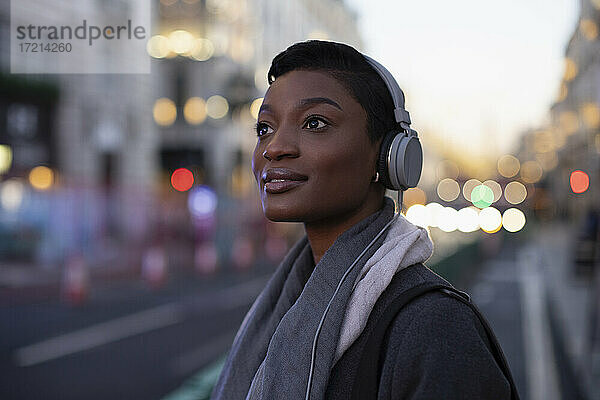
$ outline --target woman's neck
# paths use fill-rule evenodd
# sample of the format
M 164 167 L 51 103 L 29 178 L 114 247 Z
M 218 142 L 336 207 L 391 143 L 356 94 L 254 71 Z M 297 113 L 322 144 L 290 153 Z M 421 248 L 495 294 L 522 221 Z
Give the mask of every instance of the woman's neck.
M 350 215 L 345 215 L 334 218 L 304 224 L 307 237 L 311 247 L 315 265 L 318 263 L 324 254 L 333 244 L 341 234 L 368 216 L 380 210 L 383 206 L 383 196 L 379 199 L 365 203 L 365 206 L 354 212 Z

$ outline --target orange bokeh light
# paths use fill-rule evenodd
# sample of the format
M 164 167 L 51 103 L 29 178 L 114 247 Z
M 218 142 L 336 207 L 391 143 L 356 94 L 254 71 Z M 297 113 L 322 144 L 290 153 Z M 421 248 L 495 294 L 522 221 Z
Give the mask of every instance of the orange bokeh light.
M 589 187 L 589 178 L 588 174 L 580 170 L 576 170 L 571 173 L 570 178 L 570 184 L 571 188 L 574 193 L 582 193 L 586 191 Z
M 171 176 L 171 183 L 174 189 L 181 191 L 185 191 L 189 190 L 192 186 L 194 182 L 194 178 L 192 172 L 185 168 L 180 168 L 175 170 Z

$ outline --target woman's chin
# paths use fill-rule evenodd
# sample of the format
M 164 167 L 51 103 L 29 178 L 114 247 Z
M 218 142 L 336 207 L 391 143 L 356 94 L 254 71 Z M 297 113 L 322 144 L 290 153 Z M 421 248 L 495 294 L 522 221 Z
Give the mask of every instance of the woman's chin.
M 271 207 L 263 205 L 263 212 L 266 218 L 273 222 L 303 222 L 304 218 L 299 213 L 294 210 L 287 208 Z

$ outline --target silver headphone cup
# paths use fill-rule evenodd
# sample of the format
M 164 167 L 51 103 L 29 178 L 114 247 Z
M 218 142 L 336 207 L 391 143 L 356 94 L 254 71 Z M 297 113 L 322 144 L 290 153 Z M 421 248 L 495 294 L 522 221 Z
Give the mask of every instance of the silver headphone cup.
M 399 175 L 399 169 L 403 169 L 403 165 L 399 168 L 398 158 L 402 153 L 400 149 L 402 138 L 404 137 L 404 133 L 398 133 L 394 138 L 390 146 L 388 161 L 388 174 L 391 185 L 393 190 L 399 190 L 401 187 L 401 175 Z

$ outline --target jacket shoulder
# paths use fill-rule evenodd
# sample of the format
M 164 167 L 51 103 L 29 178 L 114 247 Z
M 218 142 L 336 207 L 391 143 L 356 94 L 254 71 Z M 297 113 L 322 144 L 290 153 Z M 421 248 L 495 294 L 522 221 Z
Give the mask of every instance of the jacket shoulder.
M 485 329 L 471 307 L 440 291 L 432 291 L 414 299 L 402 308 L 390 325 L 384 347 L 383 363 L 381 373 L 379 399 L 417 399 L 432 398 L 461 399 L 510 399 L 510 386 L 502 371 L 494 358 Z M 419 276 L 412 278 L 416 281 L 442 283 L 448 282 L 424 266 L 416 266 L 410 273 Z

